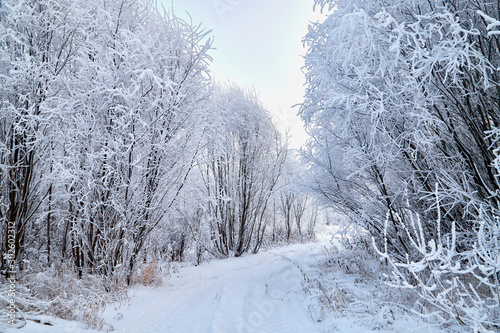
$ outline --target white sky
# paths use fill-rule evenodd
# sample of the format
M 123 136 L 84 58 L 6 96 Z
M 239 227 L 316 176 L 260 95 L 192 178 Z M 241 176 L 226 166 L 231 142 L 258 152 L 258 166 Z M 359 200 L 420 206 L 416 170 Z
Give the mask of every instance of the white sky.
M 292 108 L 292 106 L 302 102 L 304 94 L 304 76 L 301 70 L 304 62 L 300 55 L 305 55 L 305 50 L 302 46 L 302 39 L 307 31 L 308 22 L 320 18 L 313 11 L 313 0 L 162 0 L 169 7 L 173 1 L 175 14 L 186 19 L 185 11 L 189 12 L 195 24 L 201 23 L 205 27 L 212 30 L 215 50 L 210 53 L 214 59 L 211 68 L 214 78 L 218 81 L 231 81 L 243 86 L 253 86 L 259 95 L 264 105 L 271 113 L 282 130 L 289 127 L 291 138 L 291 148 L 297 148 L 305 142 L 306 136 L 302 126 L 302 122 L 297 115 L 298 107 Z

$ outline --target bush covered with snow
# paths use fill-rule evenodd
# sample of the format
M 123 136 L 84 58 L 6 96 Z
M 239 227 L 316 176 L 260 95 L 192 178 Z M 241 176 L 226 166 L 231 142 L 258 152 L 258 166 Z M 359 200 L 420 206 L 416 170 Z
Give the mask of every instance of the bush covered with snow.
M 499 329 L 499 261 L 498 242 L 500 195 L 499 170 L 498 166 L 500 114 L 498 106 L 500 79 L 500 55 L 498 48 L 499 2 L 458 0 L 414 1 L 317 0 L 316 5 L 330 13 L 324 22 L 313 24 L 305 40 L 309 48 L 306 58 L 307 91 L 301 114 L 312 137 L 302 156 L 310 165 L 311 188 L 325 204 L 350 216 L 352 222 L 372 235 L 374 244 L 393 268 L 400 287 L 412 289 L 420 296 L 422 308 L 439 318 L 444 325 L 454 321 L 479 332 L 491 332 Z

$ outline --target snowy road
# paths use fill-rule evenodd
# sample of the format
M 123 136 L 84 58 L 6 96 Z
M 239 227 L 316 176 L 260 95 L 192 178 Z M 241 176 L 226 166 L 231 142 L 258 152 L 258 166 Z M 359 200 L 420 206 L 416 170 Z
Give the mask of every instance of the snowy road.
M 165 286 L 152 290 L 145 288 L 136 289 L 137 296 L 132 300 L 132 306 L 123 312 L 123 319 L 112 323 L 117 332 L 151 333 L 157 332 L 216 333 L 250 333 L 254 332 L 293 333 L 319 332 L 312 320 L 307 307 L 309 300 L 303 288 L 304 281 L 300 270 L 290 260 L 301 264 L 321 255 L 321 247 L 318 243 L 292 246 L 259 254 L 213 262 L 196 267 L 183 268 L 168 281 Z M 104 316 L 115 317 L 119 309 L 108 311 Z

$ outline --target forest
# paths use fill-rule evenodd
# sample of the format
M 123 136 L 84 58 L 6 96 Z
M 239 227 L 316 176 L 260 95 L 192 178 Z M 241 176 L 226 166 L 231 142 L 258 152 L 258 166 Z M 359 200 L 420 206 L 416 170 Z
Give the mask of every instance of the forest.
M 206 261 L 257 254 L 261 248 L 315 240 L 315 226 L 331 211 L 345 215 L 342 227 L 350 232 L 343 241 L 359 253 L 371 252 L 386 267 L 376 275 L 392 287 L 412 293 L 418 300 L 410 305 L 394 299 L 444 326 L 456 324 L 471 332 L 499 332 L 500 324 L 500 2 L 491 0 L 315 0 L 316 9 L 326 14 L 323 22 L 311 23 L 303 42 L 306 47 L 304 101 L 298 110 L 310 139 L 299 152 L 289 149 L 287 135 L 280 132 L 254 89 L 213 82 L 210 71 L 212 40 L 206 27 L 180 19 L 153 0 L 1 0 L 0 5 L 0 306 L 0 313 L 9 316 L 9 285 L 15 284 L 15 319 L 27 312 L 39 312 L 66 319 L 84 321 L 92 328 L 104 327 L 98 314 L 106 303 L 118 301 L 136 284 L 157 284 L 162 278 L 161 262 L 191 262 L 197 266 Z
M 63 296 L 63 291 L 50 290 L 61 274 L 82 281 L 74 291 L 77 296 L 84 284 L 94 280 L 108 293 L 137 282 L 140 265 L 161 260 L 182 261 L 186 255 L 200 264 L 205 256 L 220 258 L 258 251 L 262 244 L 311 238 L 315 221 L 315 213 L 305 214 L 308 197 L 292 186 L 296 162 L 287 147 L 287 138 L 278 131 L 253 91 L 232 84 L 220 85 L 211 82 L 208 69 L 211 40 L 206 38 L 208 32 L 162 11 L 154 1 L 68 1 L 4 1 L 0 14 L 0 244 L 1 251 L 0 268 L 3 282 L 14 276 L 28 298 L 22 306 L 26 309 L 39 306 L 38 298 L 52 303 L 47 311 L 73 319 L 71 295 Z M 96 304 L 78 304 L 82 308 L 91 308 Z

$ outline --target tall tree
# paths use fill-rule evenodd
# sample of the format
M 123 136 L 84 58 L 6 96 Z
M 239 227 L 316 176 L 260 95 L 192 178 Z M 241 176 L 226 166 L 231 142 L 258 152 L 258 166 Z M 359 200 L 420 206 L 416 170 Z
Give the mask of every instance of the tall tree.
M 207 98 L 209 81 L 207 73 L 209 40 L 205 42 L 207 31 L 158 10 L 154 1 L 124 0 L 110 2 L 101 0 L 81 1 L 12 1 L 5 2 L 1 18 L 0 73 L 5 83 L 0 88 L 0 194 L 0 223 L 2 253 L 7 253 L 9 242 L 9 226 L 15 226 L 15 257 L 21 268 L 27 249 L 42 248 L 64 261 L 70 257 L 80 277 L 86 272 L 109 276 L 120 266 L 129 282 L 137 259 L 154 228 L 165 221 L 193 164 L 201 141 L 198 119 Z M 6 273 L 7 257 L 1 256 L 2 273 Z M 61 244 L 57 251 L 51 249 L 51 244 Z
M 74 29 L 68 27 L 68 1 L 42 1 L 10 1 L 3 3 L 0 15 L 0 65 L 0 75 L 2 82 L 0 90 L 0 248 L 2 253 L 6 254 L 13 239 L 14 245 L 11 260 L 17 260 L 19 270 L 23 269 L 23 261 L 28 250 L 30 238 L 37 236 L 40 226 L 33 224 L 50 188 L 50 184 L 44 180 L 43 171 L 47 166 L 49 153 L 48 128 L 54 114 L 52 109 L 46 105 L 54 93 L 53 83 L 60 77 L 63 70 L 74 55 L 72 45 L 74 37 Z M 0 267 L 3 274 L 7 272 L 7 257 L 3 255 L 0 259 Z
M 306 38 L 309 48 L 306 61 L 308 87 L 301 113 L 312 137 L 304 156 L 312 165 L 312 186 L 325 201 L 345 212 L 373 235 L 378 246 L 385 247 L 398 262 L 419 261 L 423 254 L 414 250 L 415 242 L 406 229 L 415 224 L 415 214 L 421 217 L 423 234 L 444 243 L 456 236 L 457 261 L 465 265 L 476 255 L 483 223 L 488 220 L 493 230 L 498 227 L 498 172 L 494 163 L 499 143 L 491 133 L 499 126 L 499 68 L 498 34 L 487 33 L 492 20 L 498 20 L 498 2 L 441 0 L 437 1 L 345 1 L 317 0 L 316 5 L 335 10 L 324 22 L 313 26 Z M 431 271 L 427 270 L 421 274 L 430 279 Z M 493 296 L 487 292 L 480 296 L 486 299 Z M 484 280 L 496 279 L 491 274 Z
M 308 69 L 308 92 L 301 112 L 312 136 L 306 157 L 315 166 L 318 192 L 345 212 L 356 215 L 371 232 L 380 234 L 387 209 L 395 232 L 395 248 L 406 248 L 405 240 L 396 240 L 401 232 L 395 214 L 404 215 L 402 210 L 406 209 L 406 197 L 410 198 L 411 209 L 432 218 L 429 208 L 434 206 L 433 189 L 436 182 L 440 184 L 441 209 L 446 220 L 444 227 L 450 230 L 451 220 L 458 220 L 461 232 L 467 233 L 473 227 L 469 221 L 477 215 L 480 202 L 497 208 L 496 190 L 498 185 L 492 165 L 494 144 L 485 133 L 497 123 L 498 109 L 497 70 L 498 54 L 492 51 L 497 40 L 487 36 L 485 21 L 475 12 L 479 9 L 496 14 L 496 5 L 486 3 L 441 1 L 436 3 L 397 1 L 389 5 L 380 2 L 344 1 L 325 22 L 314 27 L 305 40 L 311 43 L 306 65 Z M 317 1 L 318 5 L 332 5 L 333 1 Z
M 213 113 L 214 119 L 207 133 L 209 140 L 204 153 L 199 160 L 199 168 L 204 182 L 207 199 L 207 213 L 211 225 L 216 251 L 224 256 L 234 253 L 237 257 L 252 247 L 255 253 L 260 246 L 267 222 L 265 215 L 270 197 L 280 176 L 287 151 L 287 147 L 281 136 L 274 126 L 267 111 L 263 108 L 253 92 L 246 92 L 235 86 L 221 88 L 213 94 Z

